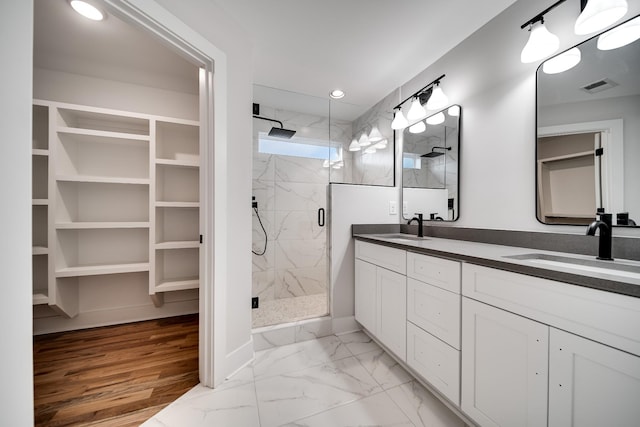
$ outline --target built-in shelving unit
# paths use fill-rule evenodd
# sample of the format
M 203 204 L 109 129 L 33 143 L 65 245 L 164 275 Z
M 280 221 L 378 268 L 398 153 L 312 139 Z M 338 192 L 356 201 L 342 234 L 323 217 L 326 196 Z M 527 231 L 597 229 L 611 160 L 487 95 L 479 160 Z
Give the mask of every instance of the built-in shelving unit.
M 148 274 L 150 295 L 157 306 L 163 304 L 163 292 L 199 288 L 199 122 L 45 101 L 35 101 L 33 118 L 33 245 L 34 267 L 33 304 L 48 304 L 62 314 L 73 318 L 79 311 L 79 294 L 84 282 L 92 276 L 114 275 L 113 280 L 122 280 L 126 274 Z

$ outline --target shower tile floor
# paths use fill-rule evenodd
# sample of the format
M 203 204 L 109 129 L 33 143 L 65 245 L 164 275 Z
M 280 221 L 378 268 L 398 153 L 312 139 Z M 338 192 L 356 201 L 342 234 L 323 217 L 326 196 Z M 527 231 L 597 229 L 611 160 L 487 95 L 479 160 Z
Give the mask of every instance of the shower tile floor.
M 323 316 L 327 314 L 327 298 L 326 294 L 311 295 L 263 301 L 260 302 L 259 309 L 252 309 L 252 327 L 257 328 L 319 317 Z
M 362 331 L 338 336 L 334 335 L 256 352 L 253 362 L 229 378 L 219 388 L 211 389 L 198 385 L 146 422 L 142 427 L 198 427 L 203 426 L 266 427 L 286 426 L 303 427 L 391 426 L 398 427 L 461 427 L 465 424 L 432 394 L 413 379 L 410 375 Z

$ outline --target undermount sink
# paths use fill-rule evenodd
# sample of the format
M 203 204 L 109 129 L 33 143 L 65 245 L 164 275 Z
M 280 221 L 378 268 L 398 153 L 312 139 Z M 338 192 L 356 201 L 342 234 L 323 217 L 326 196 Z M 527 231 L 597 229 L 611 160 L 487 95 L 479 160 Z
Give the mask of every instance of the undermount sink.
M 423 237 L 419 237 L 414 235 L 401 233 L 395 233 L 393 234 L 381 234 L 375 235 L 375 237 L 386 238 L 384 239 L 394 240 L 417 241 L 421 241 L 428 240 L 427 238 Z
M 636 279 L 640 280 L 640 262 L 624 261 L 608 261 L 593 259 L 574 258 L 564 256 L 534 253 L 520 255 L 506 256 L 503 258 L 525 261 L 534 264 L 544 265 L 575 270 L 585 273 L 595 273 L 611 275 L 626 278 Z

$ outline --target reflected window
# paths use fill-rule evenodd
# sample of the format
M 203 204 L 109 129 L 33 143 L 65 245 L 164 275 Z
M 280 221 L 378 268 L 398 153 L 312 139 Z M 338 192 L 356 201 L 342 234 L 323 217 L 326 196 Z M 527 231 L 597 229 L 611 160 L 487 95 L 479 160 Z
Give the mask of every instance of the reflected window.
M 272 154 L 323 160 L 328 159 L 331 161 L 337 161 L 342 159 L 341 147 L 329 147 L 325 141 L 316 140 L 305 138 L 298 138 L 294 137 L 286 140 L 270 137 L 265 133 L 259 133 L 259 153 Z
M 421 159 L 419 155 L 418 154 L 410 153 L 403 153 L 403 169 L 415 169 L 420 170 L 421 168 Z

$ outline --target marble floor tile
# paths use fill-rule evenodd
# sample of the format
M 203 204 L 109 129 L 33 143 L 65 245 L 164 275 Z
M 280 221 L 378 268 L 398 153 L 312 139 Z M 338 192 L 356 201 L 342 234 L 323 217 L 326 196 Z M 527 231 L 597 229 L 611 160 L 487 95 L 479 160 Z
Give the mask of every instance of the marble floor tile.
M 416 381 L 413 381 L 385 391 L 410 419 L 416 427 L 464 427 L 465 423 L 439 400 L 431 393 Z
M 414 378 L 394 359 L 383 350 L 379 349 L 369 352 L 360 354 L 355 356 L 367 371 L 377 382 L 384 390 L 409 382 Z
M 313 416 L 302 419 L 285 425 L 287 427 L 348 427 L 365 426 L 394 427 L 415 427 L 407 417 L 385 393 L 379 393 L 354 402 L 334 408 Z
M 374 350 L 382 349 L 381 347 L 371 338 L 363 332 L 359 331 L 350 333 L 337 336 L 345 345 L 351 352 L 352 354 L 356 355 Z
M 320 339 L 307 341 L 269 349 L 260 351 L 255 354 L 255 359 L 253 363 L 254 374 L 256 380 L 263 378 L 287 373 L 314 366 L 320 365 L 333 360 L 338 360 L 352 355 L 345 346 L 334 334 Z
M 355 401 L 381 391 L 381 389 L 375 381 L 366 371 L 354 356 L 322 365 L 285 374 L 258 380 L 255 383 L 261 422 L 261 427 L 269 427 L 278 426 L 305 417 L 348 403 Z

